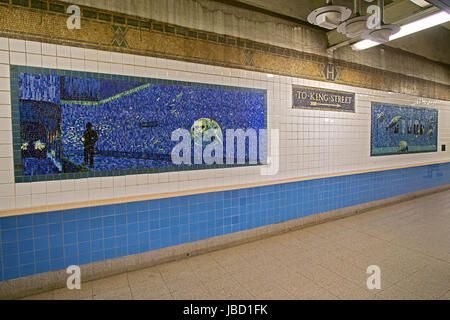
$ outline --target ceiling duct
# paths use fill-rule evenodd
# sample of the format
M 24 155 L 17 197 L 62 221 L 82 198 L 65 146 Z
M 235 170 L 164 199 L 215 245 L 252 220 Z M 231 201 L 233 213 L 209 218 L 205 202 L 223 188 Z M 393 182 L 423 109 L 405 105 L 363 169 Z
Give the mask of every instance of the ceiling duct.
M 315 25 L 331 30 L 337 28 L 342 22 L 346 20 L 350 17 L 352 13 L 351 9 L 344 6 L 332 5 L 332 0 L 326 0 L 327 5 L 319 8 L 311 12 L 308 17 L 308 22 Z
M 368 16 L 361 15 L 362 11 L 361 6 L 361 0 L 354 0 L 354 13 L 355 13 L 354 17 L 340 24 L 337 29 L 338 32 L 345 35 L 350 38 L 354 38 L 360 36 L 367 31 L 367 24 Z
M 365 39 L 380 43 L 388 42 L 391 36 L 399 32 L 400 30 L 400 26 L 392 24 L 384 24 L 384 0 L 378 0 L 378 5 L 380 8 L 380 15 L 381 21 L 380 26 L 373 29 L 369 29 L 362 33 L 362 37 Z

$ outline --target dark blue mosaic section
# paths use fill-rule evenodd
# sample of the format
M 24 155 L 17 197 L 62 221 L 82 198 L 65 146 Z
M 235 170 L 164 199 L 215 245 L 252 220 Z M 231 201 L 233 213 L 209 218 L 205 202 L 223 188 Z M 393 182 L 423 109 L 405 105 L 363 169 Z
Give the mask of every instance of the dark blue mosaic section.
M 8 280 L 54 270 L 63 269 L 71 265 L 80 265 L 149 251 L 259 227 L 333 210 L 444 185 L 450 184 L 450 163 L 432 165 L 297 182 L 244 189 L 163 199 L 35 214 L 0 218 L 0 281 Z
M 438 123 L 438 110 L 421 108 L 407 107 L 377 103 L 372 103 L 371 128 L 371 155 L 374 156 L 411 153 L 426 152 L 437 152 Z
M 267 118 L 266 91 L 262 90 L 120 76 L 11 66 L 11 82 L 13 117 L 13 134 L 16 183 L 23 182 L 119 175 L 225 167 L 221 163 L 212 165 L 194 163 L 194 144 L 191 140 L 192 165 L 174 165 L 171 158 L 172 149 L 180 142 L 171 140 L 172 132 L 178 129 L 185 129 L 191 132 L 201 123 L 205 130 L 212 128 L 217 132 L 216 141 L 223 141 L 223 150 L 226 150 L 226 129 L 260 130 L 266 128 Z M 250 165 L 249 142 L 246 140 L 245 165 Z M 265 159 L 257 159 L 259 164 L 264 163 Z M 87 130 L 88 124 L 92 124 L 92 130 Z M 264 141 L 257 146 L 265 146 Z M 203 149 L 208 145 L 205 141 Z

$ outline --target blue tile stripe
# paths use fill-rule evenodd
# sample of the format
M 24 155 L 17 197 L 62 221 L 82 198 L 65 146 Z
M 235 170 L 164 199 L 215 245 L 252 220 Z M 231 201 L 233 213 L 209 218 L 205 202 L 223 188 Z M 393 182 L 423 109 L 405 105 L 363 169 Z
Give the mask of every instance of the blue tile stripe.
M 149 251 L 250 229 L 377 200 L 448 184 L 450 184 L 450 162 L 448 163 L 350 175 L 235 190 L 119 204 L 0 218 L 0 281 L 8 280 L 65 268 L 72 264 L 80 265 Z

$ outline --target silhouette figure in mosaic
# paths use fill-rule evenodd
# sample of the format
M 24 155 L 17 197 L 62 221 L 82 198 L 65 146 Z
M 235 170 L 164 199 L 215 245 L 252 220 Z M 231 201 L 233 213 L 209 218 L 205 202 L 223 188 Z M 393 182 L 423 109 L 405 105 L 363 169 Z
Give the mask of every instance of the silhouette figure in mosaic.
M 88 166 L 88 159 L 90 168 L 94 168 L 94 148 L 95 144 L 98 140 L 98 136 L 97 132 L 92 129 L 92 124 L 87 122 L 86 127 L 86 131 L 84 132 L 82 140 L 84 145 L 84 166 Z

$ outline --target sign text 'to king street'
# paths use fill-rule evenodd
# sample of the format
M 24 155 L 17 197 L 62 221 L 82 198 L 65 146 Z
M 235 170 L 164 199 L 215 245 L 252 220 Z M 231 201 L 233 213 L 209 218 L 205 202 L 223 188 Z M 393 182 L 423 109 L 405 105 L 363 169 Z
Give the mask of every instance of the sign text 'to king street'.
M 302 108 L 318 110 L 345 111 L 343 112 L 355 112 L 355 94 L 351 93 L 338 91 L 317 89 L 308 87 L 293 86 L 293 108 Z

